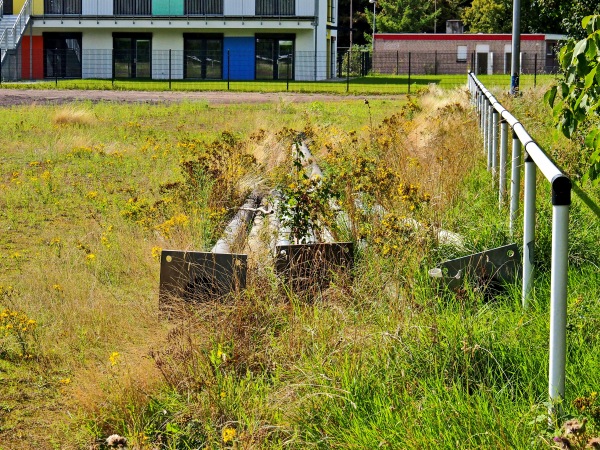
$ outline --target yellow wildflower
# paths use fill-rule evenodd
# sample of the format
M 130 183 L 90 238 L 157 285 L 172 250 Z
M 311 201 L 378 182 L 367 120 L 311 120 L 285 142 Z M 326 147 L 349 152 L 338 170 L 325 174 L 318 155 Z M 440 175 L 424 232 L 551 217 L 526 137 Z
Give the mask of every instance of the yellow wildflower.
M 121 354 L 117 352 L 112 352 L 110 356 L 109 357 L 109 361 L 111 364 L 111 366 L 116 366 L 119 362 Z
M 154 259 L 159 260 L 161 255 L 162 249 L 162 248 L 158 246 L 154 246 L 151 251 L 151 254 Z
M 224 443 L 227 443 L 232 442 L 236 435 L 236 430 L 233 428 L 229 427 L 225 427 L 222 431 L 222 438 Z

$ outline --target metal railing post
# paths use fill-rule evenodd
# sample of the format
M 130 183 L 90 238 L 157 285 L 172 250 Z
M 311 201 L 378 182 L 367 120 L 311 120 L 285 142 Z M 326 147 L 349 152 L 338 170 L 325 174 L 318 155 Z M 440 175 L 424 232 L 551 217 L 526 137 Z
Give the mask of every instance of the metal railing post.
M 499 191 L 499 206 L 503 207 L 506 195 L 507 166 L 508 152 L 508 123 L 502 118 L 500 125 L 500 132 L 501 136 L 500 143 L 500 164 Z
M 492 182 L 495 186 L 496 181 L 498 177 L 498 145 L 499 115 L 497 111 L 492 107 L 492 149 L 491 154 L 492 162 L 491 160 L 492 174 Z
M 522 295 L 522 305 L 524 309 L 528 309 L 528 303 L 531 290 L 534 267 L 535 224 L 536 208 L 536 164 L 530 156 L 526 153 L 525 162 L 524 199 L 524 223 L 523 246 L 523 272 Z
M 489 108 L 488 110 L 488 100 L 484 96 L 483 101 L 482 109 L 483 107 L 482 122 L 483 143 L 484 147 L 484 154 L 487 159 L 488 149 L 488 124 L 487 126 Z
M 565 390 L 566 342 L 567 308 L 568 260 L 568 243 L 569 211 L 571 200 L 571 182 L 566 176 L 562 175 L 552 180 L 552 199 L 553 207 L 552 230 L 551 283 L 550 328 L 549 389 L 549 396 L 552 403 L 564 398 Z
M 513 236 L 519 207 L 521 175 L 521 161 L 522 157 L 521 144 L 515 132 L 513 130 L 512 139 L 512 153 L 511 176 L 511 187 L 509 231 L 510 235 Z
M 172 90 L 172 51 L 173 50 L 169 49 L 169 68 L 168 72 L 169 82 L 169 90 Z
M 488 171 L 492 171 L 492 158 L 493 136 L 492 130 L 493 128 L 493 107 L 490 101 L 488 101 L 487 106 L 487 121 L 486 125 L 487 133 L 487 166 Z

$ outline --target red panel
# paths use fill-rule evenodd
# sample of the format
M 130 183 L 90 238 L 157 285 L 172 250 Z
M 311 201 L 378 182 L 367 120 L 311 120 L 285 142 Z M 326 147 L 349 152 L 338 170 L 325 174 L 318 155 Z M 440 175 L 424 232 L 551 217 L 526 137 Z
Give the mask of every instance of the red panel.
M 478 41 L 482 42 L 487 41 L 512 41 L 512 34 L 427 34 L 423 33 L 419 34 L 391 34 L 383 33 L 374 35 L 376 40 L 409 41 Z M 545 34 L 521 34 L 521 40 L 526 41 L 545 41 Z
M 43 36 L 32 36 L 32 49 L 31 58 L 33 62 L 33 69 L 32 74 L 30 74 L 30 37 L 28 36 L 23 36 L 21 43 L 21 47 L 22 51 L 21 55 L 22 59 L 22 78 L 26 80 L 30 79 L 30 75 L 33 75 L 33 79 L 44 79 L 43 64 Z

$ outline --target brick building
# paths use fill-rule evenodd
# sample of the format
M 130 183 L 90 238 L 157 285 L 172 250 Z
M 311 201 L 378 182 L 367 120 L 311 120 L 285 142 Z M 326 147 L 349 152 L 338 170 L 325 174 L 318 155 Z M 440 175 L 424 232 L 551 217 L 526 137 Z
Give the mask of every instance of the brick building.
M 375 37 L 373 64 L 374 72 L 383 74 L 406 73 L 410 64 L 410 72 L 416 74 L 458 74 L 472 70 L 478 74 L 510 74 L 512 37 L 510 34 L 449 34 L 377 33 Z M 557 70 L 556 48 L 559 41 L 566 38 L 562 35 L 540 34 L 522 34 L 521 39 L 521 73 L 551 73 Z

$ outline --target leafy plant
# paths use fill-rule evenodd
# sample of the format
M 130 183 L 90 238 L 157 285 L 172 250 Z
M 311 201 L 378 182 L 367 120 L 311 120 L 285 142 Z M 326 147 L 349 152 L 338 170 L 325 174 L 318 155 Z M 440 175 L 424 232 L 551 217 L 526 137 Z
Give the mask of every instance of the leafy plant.
M 557 127 L 566 137 L 578 139 L 582 143 L 582 147 L 590 151 L 588 172 L 584 178 L 592 180 L 596 184 L 600 183 L 600 123 L 598 115 L 600 108 L 600 73 L 598 69 L 600 58 L 600 15 L 585 17 L 582 21 L 582 26 L 589 36 L 576 42 L 572 40 L 562 47 L 559 54 L 559 61 L 562 71 L 562 75 L 557 85 L 551 88 L 545 95 L 545 100 L 553 110 L 554 119 Z
M 292 163 L 292 172 L 284 177 L 283 183 L 279 184 L 282 198 L 277 212 L 281 225 L 290 230 L 290 237 L 299 243 L 306 243 L 311 233 L 320 239 L 322 232 L 334 222 L 336 212 L 332 207 L 332 202 L 336 200 L 338 196 L 335 192 L 330 181 L 318 176 L 309 176 L 305 168 L 300 154 L 296 151 Z

